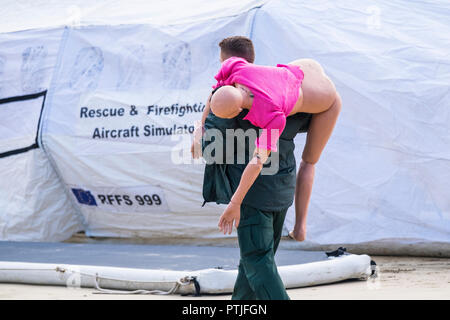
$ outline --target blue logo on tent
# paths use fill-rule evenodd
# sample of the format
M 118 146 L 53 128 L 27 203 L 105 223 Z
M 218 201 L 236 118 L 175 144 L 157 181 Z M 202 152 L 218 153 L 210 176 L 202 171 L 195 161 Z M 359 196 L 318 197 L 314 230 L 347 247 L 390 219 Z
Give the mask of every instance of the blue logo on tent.
M 88 191 L 82 189 L 78 189 L 72 188 L 72 191 L 80 204 L 83 204 L 93 206 L 97 206 L 97 204 L 93 195 Z

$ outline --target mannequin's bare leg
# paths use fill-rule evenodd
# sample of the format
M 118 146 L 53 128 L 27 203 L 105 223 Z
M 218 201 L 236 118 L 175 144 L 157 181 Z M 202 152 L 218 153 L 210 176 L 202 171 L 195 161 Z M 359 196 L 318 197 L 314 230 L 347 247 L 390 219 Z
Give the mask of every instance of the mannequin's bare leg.
M 300 105 L 295 106 L 303 112 L 313 113 L 312 119 L 309 128 L 300 166 L 297 177 L 295 196 L 295 202 L 296 220 L 294 228 L 289 235 L 298 241 L 303 241 L 306 237 L 306 219 L 315 173 L 315 166 L 331 135 L 342 107 L 341 99 L 330 79 L 325 74 L 321 66 L 313 60 L 307 59 L 301 59 L 290 63 L 301 66 L 305 76 L 302 86 L 303 100 Z
M 306 143 L 303 151 L 302 158 L 296 181 L 295 202 L 296 221 L 293 232 L 289 235 L 298 241 L 303 241 L 306 237 L 306 220 L 311 193 L 314 180 L 315 170 L 315 165 L 318 161 L 332 132 L 341 109 L 341 100 L 338 94 L 337 99 L 331 108 L 323 112 L 313 115 L 307 135 Z

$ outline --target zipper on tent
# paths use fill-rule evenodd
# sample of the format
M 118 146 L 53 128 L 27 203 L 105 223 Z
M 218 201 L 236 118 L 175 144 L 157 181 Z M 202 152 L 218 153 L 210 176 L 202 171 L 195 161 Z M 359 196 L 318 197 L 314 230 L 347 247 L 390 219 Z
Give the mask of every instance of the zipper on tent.
M 56 163 L 51 154 L 47 149 L 45 145 L 45 140 L 43 140 L 43 133 L 47 131 L 46 121 L 50 112 L 52 106 L 53 100 L 54 88 L 56 88 L 56 81 L 58 77 L 60 70 L 62 58 L 64 53 L 70 31 L 69 27 L 65 25 L 63 33 L 55 67 L 49 87 L 47 91 L 48 95 L 46 104 L 45 102 L 43 108 L 44 109 L 42 118 L 41 127 L 38 134 L 39 136 L 39 145 L 42 149 L 44 153 L 47 157 L 59 180 L 65 193 L 68 198 L 77 215 L 78 219 L 84 230 L 83 231 L 87 230 L 87 224 L 81 211 L 70 192 L 62 177 L 62 175 Z

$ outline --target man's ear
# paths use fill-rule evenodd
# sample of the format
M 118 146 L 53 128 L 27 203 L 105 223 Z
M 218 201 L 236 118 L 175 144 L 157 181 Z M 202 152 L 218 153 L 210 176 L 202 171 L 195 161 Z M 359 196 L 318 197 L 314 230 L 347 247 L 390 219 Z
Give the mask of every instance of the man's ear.
M 222 50 L 220 53 L 220 58 L 219 58 L 221 63 L 222 63 L 226 60 L 232 56 L 225 53 Z

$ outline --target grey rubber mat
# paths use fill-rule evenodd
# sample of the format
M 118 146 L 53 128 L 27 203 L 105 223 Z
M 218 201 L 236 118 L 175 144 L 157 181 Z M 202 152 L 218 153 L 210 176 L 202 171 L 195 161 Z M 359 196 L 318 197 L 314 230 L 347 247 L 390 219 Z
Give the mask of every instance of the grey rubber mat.
M 83 244 L 61 243 L 21 242 L 0 241 L 0 261 L 5 261 L 85 265 L 107 266 L 150 269 L 187 270 L 197 270 L 211 268 L 236 269 L 239 263 L 239 248 L 203 246 L 123 244 Z M 278 266 L 305 263 L 327 259 L 325 252 L 318 252 L 294 250 L 283 250 L 279 249 L 275 257 Z

